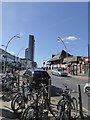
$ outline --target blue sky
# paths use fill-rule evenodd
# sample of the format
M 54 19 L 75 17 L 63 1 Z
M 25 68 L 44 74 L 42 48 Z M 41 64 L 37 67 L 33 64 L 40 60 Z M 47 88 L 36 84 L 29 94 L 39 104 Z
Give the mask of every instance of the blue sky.
M 29 34 L 33 34 L 35 38 L 35 61 L 37 61 L 38 65 L 41 66 L 43 62 L 43 61 L 47 61 L 51 58 L 52 54 L 56 54 L 62 50 L 62 49 L 66 50 L 62 42 L 57 42 L 58 36 L 60 36 L 64 42 L 69 52 L 75 55 L 87 56 L 88 35 L 88 3 L 82 2 L 58 2 L 42 3 L 36 2 L 38 3 L 26 2 L 19 2 L 11 3 L 7 2 L 9 3 L 2 3 L 2 43 L 0 41 L 0 44 L 6 45 L 10 38 L 16 34 L 19 33 L 24 33 L 22 34 L 20 39 L 14 38 L 10 43 L 8 47 L 8 51 L 16 55 L 17 55 L 21 48 L 22 50 L 19 55 L 20 57 L 24 57 L 24 48 L 28 48 Z

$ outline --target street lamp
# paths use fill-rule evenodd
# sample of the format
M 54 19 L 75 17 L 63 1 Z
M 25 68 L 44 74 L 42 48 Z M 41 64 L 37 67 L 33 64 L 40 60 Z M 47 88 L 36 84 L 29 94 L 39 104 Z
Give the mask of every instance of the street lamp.
M 66 57 L 68 57 L 68 50 L 66 46 L 64 41 L 63 41 L 61 37 L 58 37 L 57 41 L 58 39 L 58 43 L 60 40 L 63 44 L 65 48 L 67 53 L 66 52 Z M 68 61 L 67 64 L 68 66 Z
M 64 42 L 61 37 L 58 37 L 58 43 L 60 39 L 61 43 L 62 42 L 67 52 L 68 52 L 68 50 Z
M 18 61 L 18 56 L 20 53 L 24 48 L 21 48 L 18 52 L 16 56 L 17 58 L 17 63 Z
M 5 54 L 6 58 L 5 56 L 6 60 L 4 62 L 4 73 L 6 71 L 6 67 L 7 59 L 7 49 L 10 42 L 15 38 L 20 38 L 20 35 L 22 35 L 22 33 L 17 33 L 19 34 L 14 35 L 8 42 L 5 47 Z M 2 46 L 4 46 L 3 44 Z

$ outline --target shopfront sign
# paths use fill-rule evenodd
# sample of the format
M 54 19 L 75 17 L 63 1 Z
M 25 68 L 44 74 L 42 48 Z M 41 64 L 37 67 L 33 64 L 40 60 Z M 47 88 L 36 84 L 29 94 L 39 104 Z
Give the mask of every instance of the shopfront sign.
M 85 63 L 89 62 L 88 61 L 88 57 L 85 57 L 84 60 Z

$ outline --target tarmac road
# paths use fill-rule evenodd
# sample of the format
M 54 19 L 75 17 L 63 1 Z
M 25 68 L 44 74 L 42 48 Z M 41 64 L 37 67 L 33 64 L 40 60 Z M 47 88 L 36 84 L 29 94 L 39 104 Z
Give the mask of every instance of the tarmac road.
M 49 71 L 49 73 L 51 77 L 51 82 L 53 87 L 57 88 L 57 92 L 59 92 L 66 87 L 63 86 L 63 84 L 68 85 L 69 88 L 73 90 L 78 92 L 78 85 L 82 86 L 81 87 L 82 102 L 83 108 L 84 110 L 89 112 L 90 115 L 90 97 L 86 95 L 83 91 L 83 88 L 86 82 L 88 82 L 88 77 L 83 75 L 75 76 L 68 75 L 70 76 L 68 77 L 59 77 L 51 74 L 51 71 Z M 78 100 L 78 93 L 75 94 L 74 92 L 73 96 L 75 96 Z M 55 88 L 53 92 L 54 93 L 54 97 L 57 96 L 59 96 L 55 94 Z

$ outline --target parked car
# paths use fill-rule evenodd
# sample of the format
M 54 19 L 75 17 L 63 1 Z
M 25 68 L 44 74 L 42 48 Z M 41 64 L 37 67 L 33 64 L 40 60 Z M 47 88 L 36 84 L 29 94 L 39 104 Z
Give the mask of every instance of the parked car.
M 84 87 L 84 92 L 88 95 L 90 95 L 90 82 L 89 82 L 85 84 Z
M 52 75 L 63 76 L 68 76 L 68 74 L 63 68 L 59 68 L 57 69 L 53 69 L 52 71 Z
M 24 74 L 25 75 L 29 75 L 29 77 L 30 81 L 34 81 L 36 86 L 38 87 L 41 83 L 47 85 L 48 85 L 50 78 L 51 78 L 47 71 L 40 69 L 27 69 Z

